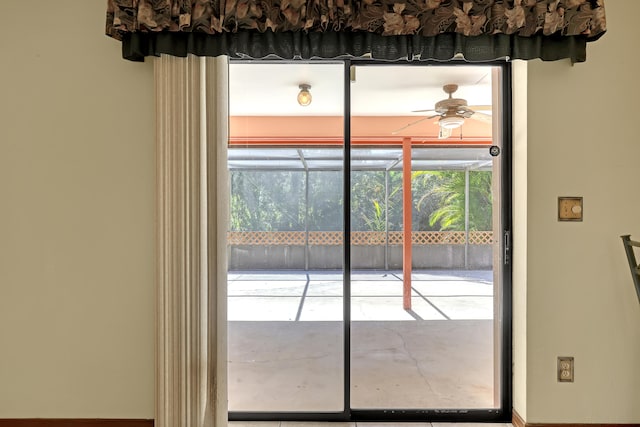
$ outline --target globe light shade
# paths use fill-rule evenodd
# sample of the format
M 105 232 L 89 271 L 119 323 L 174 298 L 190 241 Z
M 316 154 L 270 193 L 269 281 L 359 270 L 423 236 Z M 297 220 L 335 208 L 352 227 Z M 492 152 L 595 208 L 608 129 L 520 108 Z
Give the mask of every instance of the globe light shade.
M 464 119 L 463 117 L 455 116 L 443 116 L 439 121 L 439 123 L 440 127 L 448 129 L 454 129 L 459 127 L 464 123 Z
M 311 104 L 312 98 L 311 94 L 308 90 L 312 87 L 311 86 L 307 84 L 301 84 L 299 85 L 300 91 L 297 96 L 297 100 L 300 106 L 307 106 Z

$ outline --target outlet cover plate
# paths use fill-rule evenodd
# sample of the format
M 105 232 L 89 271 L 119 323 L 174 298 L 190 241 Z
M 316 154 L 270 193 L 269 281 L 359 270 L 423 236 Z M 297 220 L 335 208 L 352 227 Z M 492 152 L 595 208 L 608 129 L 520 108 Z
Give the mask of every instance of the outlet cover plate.
M 557 376 L 558 382 L 574 382 L 574 357 L 558 357 L 557 368 Z
M 558 221 L 583 221 L 583 197 L 558 197 Z

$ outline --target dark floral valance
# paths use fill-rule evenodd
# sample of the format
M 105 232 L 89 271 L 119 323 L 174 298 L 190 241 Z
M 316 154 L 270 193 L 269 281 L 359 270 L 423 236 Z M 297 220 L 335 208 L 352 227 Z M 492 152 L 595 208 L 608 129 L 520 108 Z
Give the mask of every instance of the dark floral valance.
M 106 33 L 123 42 L 123 55 L 129 59 L 140 60 L 145 56 L 166 53 L 182 56 L 191 53 L 202 55 L 226 54 L 234 57 L 329 58 L 364 55 L 390 60 L 403 59 L 450 59 L 459 53 L 469 60 L 489 60 L 506 57 L 527 59 L 540 58 L 547 60 L 570 58 L 574 61 L 584 61 L 586 42 L 595 40 L 607 30 L 603 0 L 226 0 L 108 0 Z

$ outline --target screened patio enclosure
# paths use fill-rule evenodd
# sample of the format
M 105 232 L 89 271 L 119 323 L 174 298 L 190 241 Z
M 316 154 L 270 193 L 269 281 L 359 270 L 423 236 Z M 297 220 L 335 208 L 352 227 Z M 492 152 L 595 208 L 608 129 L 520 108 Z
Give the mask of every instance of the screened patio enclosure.
M 268 270 L 289 269 L 299 270 L 338 269 L 342 267 L 342 218 L 338 213 L 342 208 L 341 172 L 343 155 L 341 148 L 254 148 L 229 148 L 228 161 L 231 176 L 232 222 L 229 234 L 229 267 L 231 271 L 264 269 Z M 413 147 L 411 164 L 413 198 L 412 217 L 413 268 L 492 269 L 492 225 L 486 221 L 482 230 L 470 222 L 469 214 L 483 201 L 477 200 L 473 177 L 477 174 L 486 174 L 490 184 L 493 159 L 486 147 Z M 378 148 L 354 148 L 351 153 L 352 205 L 351 260 L 353 268 L 383 270 L 402 268 L 402 149 L 390 147 Z M 429 180 L 436 181 L 443 174 L 458 175 L 464 200 L 464 226 L 455 230 L 439 231 L 430 220 L 439 197 Z M 268 257 L 263 256 L 268 245 L 270 249 Z
M 412 281 L 410 286 L 410 309 L 403 308 L 403 204 L 402 203 L 403 149 L 396 147 L 352 147 L 351 158 L 351 276 L 350 281 L 352 363 L 350 404 L 356 408 L 372 409 L 393 406 L 402 408 L 476 408 L 495 406 L 494 364 L 498 361 L 494 347 L 496 314 L 491 223 L 480 231 L 474 226 L 470 213 L 487 201 L 477 200 L 474 177 L 477 173 L 487 177 L 490 185 L 494 159 L 487 147 L 414 147 L 411 152 L 412 198 Z M 282 411 L 322 412 L 339 407 L 344 396 L 338 392 L 344 371 L 340 367 L 344 349 L 337 338 L 343 336 L 343 152 L 341 147 L 229 147 L 228 166 L 230 171 L 232 231 L 229 232 L 230 409 L 239 411 L 238 420 L 250 413 L 258 419 L 270 419 L 268 414 Z M 435 207 L 430 205 L 429 196 L 436 194 L 430 184 L 442 176 L 438 173 L 462 178 L 464 230 L 443 231 L 428 223 Z M 441 198 L 437 195 L 431 204 L 440 204 Z

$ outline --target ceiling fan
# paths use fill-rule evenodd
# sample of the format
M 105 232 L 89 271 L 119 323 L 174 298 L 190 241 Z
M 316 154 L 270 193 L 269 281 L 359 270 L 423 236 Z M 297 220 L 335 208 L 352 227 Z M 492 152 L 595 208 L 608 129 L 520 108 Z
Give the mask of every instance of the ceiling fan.
M 400 128 L 391 133 L 395 135 L 406 129 L 419 123 L 437 117 L 441 117 L 438 121 L 439 129 L 438 139 L 448 138 L 451 134 L 452 130 L 461 126 L 467 118 L 471 118 L 491 123 L 491 116 L 487 114 L 479 112 L 479 110 L 491 110 L 491 105 L 468 106 L 466 99 L 457 98 L 453 98 L 452 94 L 456 92 L 458 88 L 458 84 L 447 84 L 443 86 L 444 92 L 448 94 L 448 98 L 442 100 L 436 103 L 434 109 L 424 110 L 415 110 L 411 112 L 435 112 L 436 114 L 419 119 Z

